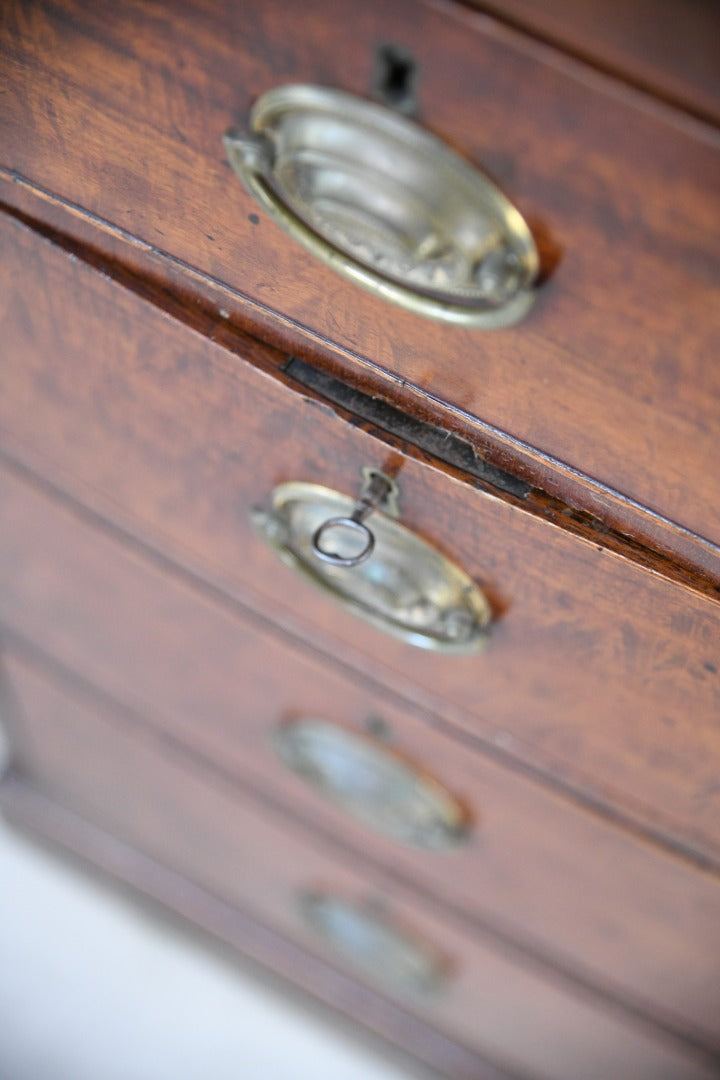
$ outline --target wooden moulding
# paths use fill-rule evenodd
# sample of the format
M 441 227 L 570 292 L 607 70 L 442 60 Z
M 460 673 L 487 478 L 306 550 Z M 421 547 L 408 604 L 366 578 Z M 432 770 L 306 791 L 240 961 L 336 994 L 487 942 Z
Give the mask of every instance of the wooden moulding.
M 102 4 L 68 0 L 50 6 L 19 1 L 7 7 L 0 53 L 13 92 L 2 114 L 2 160 L 10 202 L 20 205 L 31 191 L 48 217 L 62 206 L 93 230 L 94 243 L 108 255 L 120 238 L 126 261 L 145 272 L 152 260 L 161 279 L 177 278 L 191 296 L 213 297 L 228 314 L 310 350 L 352 382 L 368 380 L 398 406 L 471 431 L 494 455 L 519 461 L 531 482 L 651 545 L 717 571 L 720 517 L 716 470 L 710 470 L 720 418 L 719 369 L 707 359 L 720 353 L 716 224 L 720 211 L 720 136 L 716 129 L 461 5 L 405 0 L 393 4 L 314 1 L 304 4 L 302 21 L 286 32 L 293 7 L 257 3 L 241 12 L 216 0 L 159 6 L 139 1 L 119 12 Z M 320 267 L 262 215 L 232 175 L 219 141 L 229 125 L 245 122 L 251 101 L 280 82 L 314 82 L 367 95 L 379 42 L 402 44 L 417 60 L 422 123 L 489 172 L 530 221 L 542 250 L 546 279 L 532 313 L 519 327 L 494 333 L 456 332 L 385 305 Z
M 358 357 L 285 318 L 262 308 L 210 278 L 49 194 L 15 177 L 4 176 L 0 168 L 0 189 L 8 201 L 0 209 L 61 247 L 189 325 L 235 351 L 252 352 L 254 362 L 279 373 L 284 367 L 293 380 L 299 367 L 314 372 L 312 384 L 302 383 L 311 392 L 324 383 L 342 388 L 329 398 L 338 409 L 345 400 L 357 420 L 367 420 L 365 412 L 357 413 L 358 399 L 373 402 L 372 414 L 381 418 L 373 426 L 410 443 L 415 441 L 414 427 L 420 426 L 436 432 L 436 448 L 445 434 L 463 446 L 463 457 L 516 477 L 519 487 L 531 490 L 524 498 L 524 508 L 562 526 L 566 531 L 592 539 L 600 539 L 604 546 L 713 596 L 720 594 L 720 548 L 672 522 L 537 451 L 446 402 L 431 398 L 407 381 L 370 363 L 358 363 Z M 266 346 L 262 353 L 253 348 L 259 339 Z M 98 232 L 104 233 L 98 249 Z M 325 390 L 314 390 L 320 399 Z
M 140 884 L 183 908 L 186 902 L 161 868 L 165 865 L 219 900 L 309 951 L 292 976 L 309 978 L 311 989 L 326 999 L 335 989 L 340 1009 L 349 1001 L 342 968 L 297 920 L 296 894 L 319 885 L 335 893 L 381 901 L 396 920 L 435 943 L 453 959 L 452 976 L 434 998 L 403 1003 L 403 1008 L 430 1025 L 412 1049 L 419 1057 L 444 1060 L 451 1070 L 443 1075 L 468 1078 L 468 1059 L 453 1053 L 453 1042 L 500 1064 L 501 1071 L 551 1080 L 604 1080 L 609 1074 L 647 1080 L 673 1076 L 673 1080 L 704 1080 L 716 1074 L 710 1059 L 675 1038 L 608 1005 L 601 1007 L 555 974 L 532 965 L 518 963 L 486 935 L 469 937 L 382 873 L 333 851 L 330 856 L 316 838 L 308 839 L 267 804 L 257 807 L 238 787 L 192 759 L 185 750 L 102 705 L 91 692 L 73 696 L 36 667 L 10 652 L 4 658 L 11 694 L 23 716 L 16 764 L 25 786 L 10 781 L 8 803 L 46 827 L 80 847 L 94 836 L 62 808 L 88 818 L 115 839 L 97 842 L 92 857 L 116 862 L 125 845 L 129 857 L 120 872 L 136 878 L 139 858 L 151 860 L 140 873 Z M 372 995 L 360 990 L 352 1006 L 366 1022 L 406 1045 L 412 1028 L 402 1011 L 392 1006 L 379 1026 Z M 194 893 L 195 917 L 223 937 L 228 929 L 226 910 Z M 59 815 L 42 812 L 43 798 L 32 797 L 36 788 L 61 808 Z M 262 957 L 287 971 L 288 950 Z M 242 914 L 230 938 L 244 940 Z M 324 958 L 341 971 L 339 979 L 318 961 Z M 76 769 L 79 753 L 88 768 Z M 432 1028 L 441 1033 L 433 1048 Z M 481 1059 L 475 1075 L 484 1075 Z

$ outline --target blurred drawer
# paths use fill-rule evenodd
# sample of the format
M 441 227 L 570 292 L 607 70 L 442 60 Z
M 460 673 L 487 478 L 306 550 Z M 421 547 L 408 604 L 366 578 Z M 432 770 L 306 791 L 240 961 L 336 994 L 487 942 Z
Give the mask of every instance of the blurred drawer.
M 394 3 L 308 0 L 300 14 L 295 4 L 248 3 L 241 8 L 200 0 L 178 5 L 138 0 L 120 10 L 110 1 L 15 2 L 8 5 L 0 51 L 10 87 L 0 129 L 8 201 L 19 202 L 32 189 L 41 215 L 71 204 L 70 231 L 90 226 L 89 243 L 106 250 L 122 240 L 124 256 L 145 272 L 152 254 L 159 277 L 181 281 L 191 306 L 198 295 L 211 296 L 224 311 L 252 319 L 288 341 L 337 346 L 336 362 L 357 375 L 372 365 L 390 393 L 403 394 L 397 378 L 441 400 L 551 457 L 562 486 L 577 469 L 597 491 L 604 485 L 716 545 L 720 542 L 720 498 L 712 461 L 720 418 L 719 369 L 706 360 L 720 351 L 718 219 L 720 215 L 720 148 L 717 131 L 459 4 L 398 0 Z M 220 140 L 230 125 L 246 124 L 250 104 L 268 90 L 286 83 L 317 83 L 367 96 L 373 81 L 378 46 L 386 41 L 402 46 L 416 59 L 422 123 L 487 170 L 536 229 L 549 277 L 531 314 L 516 327 L 493 335 L 448 328 L 391 307 L 338 278 L 291 242 L 242 189 L 226 162 Z
M 404 1004 L 448 1036 L 490 1057 L 510 1072 L 551 1080 L 604 1080 L 609 1076 L 631 1076 L 640 1080 L 675 1080 L 715 1076 L 717 1071 L 677 1043 L 615 1010 L 596 1007 L 569 991 L 561 977 L 520 961 L 482 933 L 471 940 L 449 921 L 440 924 L 431 907 L 415 899 L 386 872 L 359 866 L 334 848 L 332 854 L 272 802 L 253 803 L 229 777 L 206 768 L 185 751 L 117 712 L 101 710 L 91 694 L 75 697 L 12 653 L 4 659 L 16 716 L 22 717 L 15 770 L 23 782 L 96 823 L 108 832 L 298 942 L 337 965 L 343 965 L 346 950 L 364 966 L 369 948 L 373 953 L 372 968 L 361 975 L 395 998 L 398 978 L 418 996 Z M 338 916 L 332 941 L 343 941 L 343 955 L 301 921 L 298 905 L 308 894 L 365 911 L 373 903 L 373 921 L 387 927 L 385 956 L 380 957 L 371 931 L 342 933 Z M 403 934 L 399 954 L 393 953 L 398 933 Z M 436 992 L 424 998 L 421 990 L 432 987 Z M 431 978 L 422 977 L 428 964 Z
M 4 251 L 3 325 L 6 348 L 0 372 L 0 436 L 6 453 L 202 578 L 288 624 L 349 664 L 443 714 L 446 720 L 513 756 L 697 851 L 718 854 L 720 833 L 720 749 L 719 604 L 523 511 L 521 500 L 505 501 L 477 490 L 453 474 L 339 419 L 334 413 L 246 360 L 272 368 L 280 358 L 247 339 L 235 339 L 242 356 L 214 342 L 211 326 L 201 335 L 12 220 L 0 219 Z M 482 583 L 497 615 L 488 651 L 476 657 L 430 655 L 384 636 L 346 613 L 279 564 L 250 528 L 249 513 L 282 480 L 309 480 L 355 496 L 363 466 L 383 467 L 388 460 L 398 470 L 403 521 Z M 22 557 L 26 541 L 21 532 L 16 539 Z
M 613 824 L 502 765 L 448 728 L 441 716 L 416 708 L 272 627 L 263 618 L 195 588 L 77 517 L 76 513 L 0 470 L 0 497 L 5 519 L 1 614 L 9 638 L 29 641 L 211 762 L 256 792 L 279 799 L 288 812 L 362 859 L 393 867 L 400 881 L 464 917 L 471 933 L 488 924 L 521 950 L 654 1016 L 711 1044 L 720 1045 L 720 883 L 716 877 Z M 311 789 L 285 767 L 272 745 L 283 723 L 306 717 L 331 723 L 333 732 L 360 736 L 373 758 L 408 761 L 413 774 L 439 784 L 468 811 L 471 827 L 465 841 L 447 851 L 419 850 L 364 824 Z M 389 794 L 387 781 L 376 781 L 377 765 L 354 761 L 343 745 L 331 747 L 330 774 L 358 811 Z M 426 808 L 417 809 L 412 791 L 402 809 L 411 825 L 422 822 Z M 76 763 L 79 786 L 96 765 L 80 754 Z M 399 808 L 391 800 L 387 812 L 391 823 Z

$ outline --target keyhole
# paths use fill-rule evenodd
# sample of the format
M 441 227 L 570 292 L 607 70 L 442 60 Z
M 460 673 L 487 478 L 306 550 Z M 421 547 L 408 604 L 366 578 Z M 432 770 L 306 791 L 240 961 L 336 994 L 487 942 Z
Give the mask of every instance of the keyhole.
M 417 63 L 410 52 L 402 46 L 386 43 L 379 46 L 376 52 L 375 71 L 372 91 L 374 96 L 384 104 L 401 112 L 406 115 L 414 115 L 419 111 L 416 96 L 416 88 L 418 73 Z

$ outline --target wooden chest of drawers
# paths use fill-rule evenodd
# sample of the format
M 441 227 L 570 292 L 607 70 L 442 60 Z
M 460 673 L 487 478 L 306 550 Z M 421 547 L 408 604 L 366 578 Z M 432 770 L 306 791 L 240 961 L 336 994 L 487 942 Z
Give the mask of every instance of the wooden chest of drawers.
M 9 101 L 0 120 L 2 364 L 0 368 L 0 596 L 10 768 L 1 790 L 6 813 L 55 837 L 454 1077 L 707 1077 L 717 1075 L 720 1040 L 720 674 L 720 528 L 715 453 L 720 407 L 716 357 L 720 340 L 720 139 L 705 98 L 676 71 L 644 78 L 653 94 L 528 34 L 461 5 L 404 0 L 396 5 L 259 4 L 95 5 L 10 4 L 0 45 Z M 427 128 L 484 168 L 528 218 L 542 266 L 532 310 L 514 326 L 485 331 L 428 320 L 346 282 L 287 238 L 233 178 L 220 138 L 262 93 L 285 83 L 315 83 L 389 101 L 401 82 Z M 389 509 L 374 511 L 379 543 L 362 570 L 325 565 L 310 544 L 301 576 L 280 562 L 260 531 L 280 485 L 296 482 L 356 499 L 368 467 L 392 478 L 402 525 L 456 567 L 479 587 L 492 620 L 485 649 L 460 654 L 427 596 L 403 619 L 433 626 L 424 636 L 366 608 L 391 604 L 413 567 L 386 568 Z M 298 775 L 277 750 L 280 734 L 305 721 L 321 736 Z M 339 593 L 361 580 L 362 598 L 345 610 L 320 582 Z

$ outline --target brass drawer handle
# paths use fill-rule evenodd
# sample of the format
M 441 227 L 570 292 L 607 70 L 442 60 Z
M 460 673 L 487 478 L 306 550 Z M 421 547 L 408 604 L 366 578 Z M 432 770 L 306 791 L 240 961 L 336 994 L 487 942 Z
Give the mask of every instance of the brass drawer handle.
M 424 937 L 392 917 L 373 901 L 353 901 L 325 892 L 317 891 L 304 894 L 299 901 L 299 910 L 304 923 L 330 947 L 363 974 L 393 991 L 412 996 L 423 996 L 438 992 L 451 977 L 453 965 L 450 958 Z
M 249 132 L 232 129 L 223 138 L 229 161 L 249 192 L 288 233 L 329 266 L 375 294 L 417 313 L 460 326 L 488 328 L 515 324 L 530 308 L 540 261 L 533 237 L 520 213 L 485 175 L 450 150 L 444 143 L 393 110 L 340 91 L 316 86 L 286 85 L 262 95 L 251 111 Z
M 348 610 L 386 632 L 416 646 L 446 653 L 466 654 L 479 651 L 486 644 L 492 611 L 481 589 L 455 564 L 397 520 L 397 484 L 377 470 L 366 469 L 364 491 L 359 501 L 320 485 L 296 482 L 281 484 L 272 492 L 270 509 L 255 508 L 251 519 L 261 537 L 277 552 L 283 561 L 340 602 Z M 373 513 L 372 532 L 364 520 Z
M 283 762 L 317 791 L 363 823 L 394 840 L 426 850 L 449 851 L 466 842 L 470 829 L 470 816 L 464 804 L 433 777 L 390 747 L 371 737 L 349 731 L 326 720 L 304 717 L 283 723 L 274 733 L 273 742 Z

